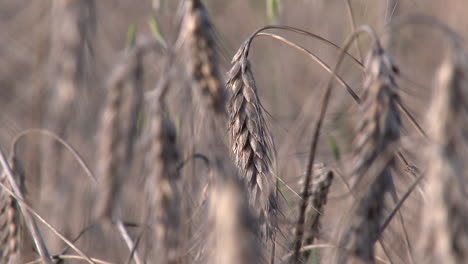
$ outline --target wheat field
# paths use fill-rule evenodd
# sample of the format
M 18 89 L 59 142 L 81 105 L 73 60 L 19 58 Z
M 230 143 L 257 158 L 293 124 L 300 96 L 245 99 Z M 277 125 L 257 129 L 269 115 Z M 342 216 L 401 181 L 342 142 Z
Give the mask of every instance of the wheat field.
M 236 0 L 2 0 L 0 6 L 0 264 L 38 263 L 149 264 L 217 263 L 370 264 L 468 263 L 468 46 L 468 3 L 463 0 L 440 1 L 434 0 Z

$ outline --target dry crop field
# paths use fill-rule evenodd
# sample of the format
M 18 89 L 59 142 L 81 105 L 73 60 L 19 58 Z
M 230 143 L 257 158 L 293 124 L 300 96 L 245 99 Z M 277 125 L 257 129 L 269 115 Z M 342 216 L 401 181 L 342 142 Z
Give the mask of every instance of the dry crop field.
M 409 263 L 468 263 L 468 45 L 468 3 L 464 0 L 232 0 L 1 0 L 0 13 L 0 264 L 34 263 L 157 264 L 206 263 L 226 264 L 337 263 Z

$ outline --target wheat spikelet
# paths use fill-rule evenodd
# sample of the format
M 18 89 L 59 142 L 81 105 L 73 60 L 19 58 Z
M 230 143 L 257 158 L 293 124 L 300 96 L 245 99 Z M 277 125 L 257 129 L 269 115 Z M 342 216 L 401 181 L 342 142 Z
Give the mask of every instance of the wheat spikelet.
M 227 181 L 220 184 L 214 188 L 211 198 L 211 211 L 212 223 L 214 227 L 214 249 L 211 263 L 228 264 L 243 263 L 248 264 L 263 263 L 262 253 L 256 233 L 258 232 L 257 221 L 250 211 L 251 210 L 242 190 L 243 186 L 240 182 L 229 178 Z
M 136 48 L 127 54 L 121 63 L 117 65 L 110 77 L 108 87 L 108 93 L 104 107 L 101 123 L 100 135 L 98 173 L 100 181 L 99 186 L 99 195 L 95 210 L 96 217 L 110 219 L 121 183 L 131 163 L 133 149 L 136 138 L 136 134 L 138 115 L 141 110 L 143 92 L 142 81 L 143 74 L 142 61 L 142 49 Z
M 208 104 L 208 108 L 218 113 L 225 113 L 225 92 L 223 88 L 223 82 L 220 76 L 219 71 L 218 59 L 213 31 L 214 29 L 206 10 L 201 0 L 188 0 L 186 3 L 181 33 L 181 37 L 180 41 L 183 41 L 184 48 L 186 55 L 186 63 L 188 71 L 193 81 L 194 88 L 194 92 L 201 100 L 201 105 Z
M 271 210 L 276 210 L 276 198 L 273 194 L 274 185 L 274 181 L 271 169 L 272 167 L 272 140 L 270 132 L 264 119 L 264 113 L 258 97 L 254 79 L 250 68 L 250 64 L 247 59 L 246 46 L 245 42 L 233 59 L 233 64 L 232 68 L 228 74 L 227 88 L 231 94 L 230 100 L 228 105 L 229 115 L 229 128 L 231 139 L 231 147 L 234 154 L 236 163 L 240 170 L 247 187 L 249 195 L 249 202 L 258 211 L 258 217 L 268 223 Z
M 467 168 L 465 164 L 467 144 L 468 111 L 468 81 L 466 77 L 468 71 L 465 53 L 461 52 L 450 55 L 440 68 L 431 105 L 428 115 L 429 135 L 435 146 L 428 149 L 427 188 L 428 200 L 423 212 L 423 223 L 422 234 L 420 238 L 422 254 L 425 263 L 446 263 L 451 264 L 468 262 L 468 207 L 466 202 L 467 196 Z
M 394 144 L 399 140 L 401 122 L 399 113 L 397 109 L 397 103 L 399 99 L 397 87 L 394 78 L 397 71 L 391 59 L 378 44 L 372 51 L 366 62 L 367 75 L 365 82 L 365 92 L 360 112 L 361 119 L 357 126 L 357 133 L 354 143 L 354 162 L 355 168 L 352 173 L 356 182 L 355 188 L 366 193 L 363 197 L 358 198 L 358 204 L 353 214 L 349 228 L 341 239 L 340 245 L 348 249 L 353 256 L 365 262 L 374 263 L 374 244 L 379 239 L 378 235 L 383 216 L 384 202 L 384 196 L 392 182 L 391 168 L 394 164 Z M 346 259 L 342 258 L 338 263 L 347 263 Z M 370 175 L 371 179 L 363 179 L 366 175 Z
M 151 208 L 151 213 L 150 217 L 154 217 L 156 238 L 160 263 L 181 263 L 180 240 L 182 234 L 181 229 L 182 213 L 181 204 L 181 196 L 178 184 L 179 177 L 179 172 L 177 167 L 179 162 L 179 152 L 176 140 L 176 130 L 172 121 L 169 116 L 165 101 L 164 95 L 168 87 L 167 79 L 163 79 L 157 89 L 160 93 L 157 99 L 150 107 L 149 113 L 151 117 L 150 126 L 149 146 L 150 148 L 146 158 L 147 166 L 150 170 L 149 174 L 146 180 L 145 190 L 147 194 Z

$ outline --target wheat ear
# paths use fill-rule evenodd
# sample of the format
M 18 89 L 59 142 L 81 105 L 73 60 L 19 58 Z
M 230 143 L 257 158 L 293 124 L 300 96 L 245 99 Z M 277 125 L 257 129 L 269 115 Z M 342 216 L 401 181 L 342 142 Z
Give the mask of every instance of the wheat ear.
M 19 230 L 21 225 L 19 217 L 19 212 L 16 201 L 12 196 L 0 187 L 0 264 L 10 264 L 19 263 L 20 251 L 19 253 L 20 239 Z M 2 184 L 11 189 L 10 185 L 6 176 L 3 172 L 0 179 L 0 181 Z
M 156 98 L 149 107 L 150 123 L 149 151 L 146 158 L 147 166 L 150 170 L 146 180 L 145 192 L 149 200 L 150 210 L 150 217 L 152 217 L 156 226 L 155 231 L 155 236 L 160 256 L 159 262 L 172 264 L 181 263 L 181 254 L 180 249 L 181 239 L 181 225 L 182 221 L 181 196 L 178 184 L 180 177 L 178 168 L 179 158 L 180 157 L 175 126 L 169 115 L 165 102 L 165 96 L 169 87 L 168 77 L 164 75 L 158 84 Z
M 275 210 L 276 204 L 274 193 L 274 182 L 272 171 L 272 138 L 269 130 L 264 118 L 264 111 L 259 100 L 253 75 L 250 69 L 250 64 L 247 58 L 247 42 L 245 42 L 234 57 L 232 68 L 228 74 L 227 88 L 230 93 L 230 98 L 228 106 L 229 116 L 229 130 L 231 138 L 231 147 L 234 154 L 236 163 L 240 170 L 243 178 L 246 184 L 250 203 L 257 211 L 260 218 L 266 223 L 269 221 L 270 211 Z
M 466 187 L 467 179 L 467 168 L 464 162 L 468 145 L 468 101 L 467 58 L 462 50 L 450 55 L 439 69 L 430 109 L 427 117 L 429 126 L 429 136 L 434 146 L 428 149 L 427 188 L 428 200 L 423 211 L 423 225 L 420 239 L 423 256 L 432 256 L 423 263 L 446 263 L 451 264 L 468 262 L 468 212 Z
M 311 195 L 311 201 L 308 206 L 306 213 L 306 217 L 304 229 L 304 243 L 301 243 L 305 246 L 312 245 L 319 236 L 320 226 L 320 220 L 324 212 L 324 208 L 327 202 L 328 193 L 332 183 L 333 179 L 333 173 L 328 166 L 322 163 L 315 163 L 314 166 L 314 174 L 310 191 Z M 302 254 L 302 259 L 307 263 L 308 259 L 310 255 L 310 251 L 304 251 Z
M 181 36 L 179 40 L 183 42 L 185 52 L 187 61 L 187 69 L 190 76 L 193 81 L 194 88 L 194 92 L 201 100 L 201 105 L 206 105 L 212 110 L 217 113 L 225 114 L 225 106 L 226 96 L 223 87 L 223 82 L 219 73 L 218 57 L 215 42 L 214 29 L 207 12 L 201 0 L 190 0 L 186 2 L 185 11 L 182 24 Z
M 112 211 L 115 206 L 116 198 L 123 180 L 132 160 L 132 154 L 134 145 L 136 138 L 136 134 L 138 115 L 141 111 L 143 88 L 142 80 L 143 76 L 142 57 L 142 49 L 136 48 L 124 56 L 122 62 L 117 65 L 110 77 L 108 87 L 108 94 L 104 106 L 101 122 L 100 135 L 98 173 L 100 182 L 99 187 L 98 201 L 96 205 L 95 212 L 96 217 L 109 220 L 112 216 Z
M 399 140 L 401 121 L 397 106 L 399 100 L 398 89 L 395 80 L 397 69 L 391 58 L 381 47 L 377 42 L 366 61 L 366 67 L 365 92 L 360 110 L 360 120 L 357 126 L 357 134 L 354 141 L 354 163 L 355 167 L 352 174 L 356 182 L 355 189 L 364 190 L 365 195 L 359 199 L 357 207 L 353 213 L 350 225 L 340 241 L 340 245 L 348 249 L 353 256 L 365 262 L 374 262 L 374 246 L 378 238 L 379 230 L 383 220 L 384 196 L 392 182 L 391 169 L 394 165 L 394 157 L 395 145 Z M 342 259 L 338 263 L 346 263 L 349 259 Z M 370 179 L 364 180 L 367 175 Z

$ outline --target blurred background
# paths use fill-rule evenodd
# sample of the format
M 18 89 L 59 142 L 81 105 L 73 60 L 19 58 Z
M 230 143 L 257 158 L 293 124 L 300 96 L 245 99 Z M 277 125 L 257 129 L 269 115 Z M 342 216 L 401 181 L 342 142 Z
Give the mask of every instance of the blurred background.
M 16 138 L 24 130 L 36 128 L 48 129 L 61 137 L 74 147 L 94 172 L 98 165 L 97 151 L 100 120 L 109 75 L 128 45 L 129 32 L 135 29 L 137 38 L 153 37 L 149 21 L 155 16 L 166 43 L 173 45 L 177 37 L 181 0 L 33 0 L 0 0 L 0 145 L 3 151 L 11 153 L 11 144 L 17 139 L 17 156 L 24 169 L 27 200 L 42 216 L 70 239 L 77 238 L 82 231 L 89 227 L 77 243 L 86 253 L 114 263 L 123 263 L 129 252 L 119 234 L 90 226 L 96 193 L 95 186 L 72 155 L 48 136 L 38 133 L 32 133 Z M 350 3 L 355 25 L 369 24 L 376 30 L 400 68 L 401 77 L 398 81 L 403 102 L 423 128 L 426 108 L 432 89 L 433 77 L 445 54 L 448 43 L 447 36 L 429 26 L 405 26 L 390 34 L 388 25 L 414 15 L 426 15 L 446 24 L 466 39 L 468 35 L 468 3 L 464 0 L 379 0 L 238 0 L 234 1 L 204 0 L 205 4 L 216 30 L 220 51 L 221 73 L 227 72 L 233 55 L 244 40 L 257 29 L 268 24 L 279 24 L 301 28 L 327 39 L 341 47 L 354 28 L 346 2 Z M 329 75 L 323 68 L 303 54 L 272 38 L 260 37 L 255 39 L 249 56 L 262 103 L 269 115 L 267 119 L 276 145 L 275 173 L 298 193 L 303 174 L 313 126 L 319 112 L 319 102 Z M 319 160 L 338 167 L 329 146 L 330 139 L 337 141 L 343 157 L 349 153 L 357 105 L 341 86 L 336 85 L 319 146 Z M 183 136 L 180 143 L 186 151 L 203 152 L 203 135 L 196 134 L 199 128 L 194 120 L 185 71 L 174 73 L 180 77 L 174 84 L 168 104 Z M 138 172 L 145 155 L 137 150 L 133 170 L 121 198 L 121 214 L 127 222 L 138 221 L 142 213 L 139 204 L 142 182 Z M 348 198 L 338 180 L 331 192 L 323 226 L 324 238 L 332 237 Z M 335 65 L 338 51 L 316 40 L 288 32 L 274 31 L 305 47 L 331 66 Z M 145 58 L 145 91 L 151 91 L 160 77 L 163 57 L 160 53 Z M 409 143 L 404 151 L 411 163 L 418 165 L 420 154 L 414 147 L 423 142 L 415 129 L 404 119 L 405 129 L 402 140 Z M 339 74 L 360 95 L 363 73 L 347 59 Z M 403 208 L 409 234 L 417 232 L 417 209 L 422 197 L 414 195 Z M 396 263 L 409 263 L 396 226 L 388 239 Z M 286 189 L 284 207 L 288 219 L 294 222 L 297 197 Z M 65 246 L 48 229 L 40 226 L 52 253 L 59 253 Z M 369 37 L 359 38 L 359 50 L 355 44 L 349 52 L 361 61 L 369 49 Z M 203 197 L 203 176 L 198 184 L 184 199 L 198 201 Z M 37 258 L 30 244 L 24 243 L 25 262 Z M 402 174 L 396 185 L 404 189 L 412 180 Z M 203 174 L 207 171 L 198 164 L 184 174 Z M 286 239 L 280 252 L 287 253 L 289 245 Z M 136 237 L 140 230 L 129 228 L 131 236 Z M 197 255 L 187 247 L 187 256 Z M 177 59 L 180 66 L 185 63 L 183 59 Z M 200 140 L 191 141 L 193 135 Z M 73 39 L 78 34 L 82 39 Z

